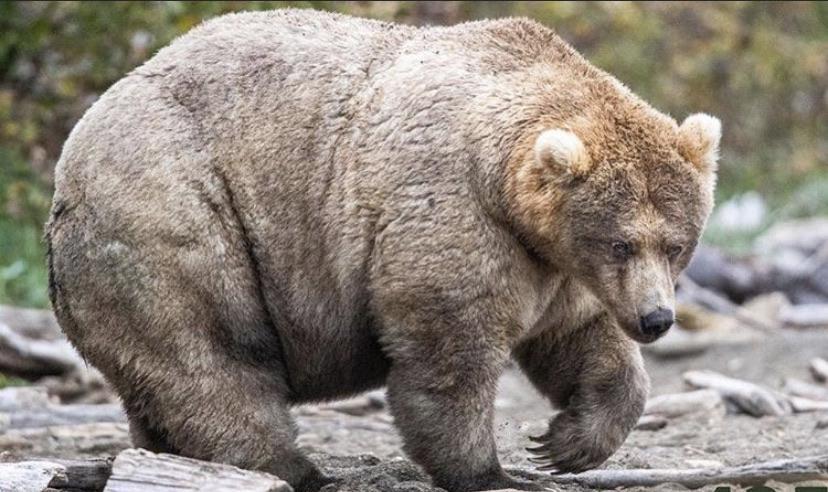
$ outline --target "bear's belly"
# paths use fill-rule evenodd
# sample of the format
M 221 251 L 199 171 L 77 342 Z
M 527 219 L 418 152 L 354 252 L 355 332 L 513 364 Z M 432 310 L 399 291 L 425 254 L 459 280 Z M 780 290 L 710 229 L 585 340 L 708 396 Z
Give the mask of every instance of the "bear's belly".
M 295 403 L 346 398 L 384 385 L 389 368 L 389 362 L 367 326 L 361 327 L 357 326 L 346 327 L 328 327 L 324 329 L 306 328 L 306 334 L 297 337 L 295 331 L 288 337 L 283 337 L 284 354 L 287 376 L 291 390 L 291 401 Z

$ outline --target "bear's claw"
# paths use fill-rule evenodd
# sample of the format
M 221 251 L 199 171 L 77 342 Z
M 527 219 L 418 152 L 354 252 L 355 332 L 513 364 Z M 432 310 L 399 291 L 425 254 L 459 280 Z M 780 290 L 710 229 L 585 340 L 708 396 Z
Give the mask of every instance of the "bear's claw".
M 526 448 L 533 456 L 528 459 L 531 463 L 538 465 L 537 470 L 542 471 L 547 471 L 553 474 L 570 473 L 578 473 L 598 466 L 608 459 L 614 450 L 600 444 L 595 438 L 581 428 L 579 420 L 565 412 L 560 414 L 550 422 L 549 429 L 544 435 L 530 438 L 541 445 Z

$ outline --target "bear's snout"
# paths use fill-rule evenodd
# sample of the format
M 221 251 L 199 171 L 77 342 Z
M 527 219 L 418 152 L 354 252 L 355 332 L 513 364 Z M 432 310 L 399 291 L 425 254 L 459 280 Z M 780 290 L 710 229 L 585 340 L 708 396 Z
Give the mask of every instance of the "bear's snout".
M 642 334 L 648 337 L 657 338 L 664 334 L 672 325 L 674 322 L 674 314 L 672 310 L 663 308 L 659 308 L 654 311 L 640 318 L 639 325 Z

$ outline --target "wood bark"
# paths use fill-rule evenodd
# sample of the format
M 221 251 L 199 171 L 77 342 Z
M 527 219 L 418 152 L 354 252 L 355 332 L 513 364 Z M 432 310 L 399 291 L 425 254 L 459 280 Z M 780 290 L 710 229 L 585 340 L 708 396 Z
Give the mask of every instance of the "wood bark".
M 618 470 L 593 470 L 575 475 L 562 475 L 554 478 L 554 482 L 565 484 L 577 484 L 584 487 L 596 489 L 613 489 L 623 487 L 651 487 L 668 483 L 681 485 L 690 488 L 697 488 L 721 484 L 760 485 L 770 481 L 793 483 L 808 481 L 821 481 L 828 480 L 828 455 L 796 459 L 777 460 L 735 467 L 680 469 L 640 469 Z
M 51 340 L 29 338 L 17 332 L 4 323 L 0 323 L 0 371 L 11 374 L 32 378 L 44 376 L 65 374 L 86 365 L 82 359 L 75 351 L 67 340 L 62 338 Z
M 234 492 L 242 490 L 248 492 L 289 492 L 293 490 L 287 483 L 274 476 L 265 473 L 243 470 L 232 466 L 207 462 L 165 454 L 155 454 L 145 450 L 130 449 L 119 454 L 113 465 L 112 474 L 103 492 L 142 492 L 148 490 L 159 492 L 176 492 L 209 490 L 213 492 Z
M 89 460 L 59 460 L 27 461 L 15 463 L 0 463 L 0 492 L 41 492 L 49 490 L 98 491 L 103 489 L 111 471 L 111 459 L 91 459 Z
M 129 434 L 127 425 L 122 423 L 97 423 L 89 424 L 45 427 L 25 429 L 10 429 L 0 435 L 0 453 L 7 452 L 10 457 L 24 458 L 28 456 L 42 455 L 53 456 L 91 456 L 114 455 L 131 446 Z

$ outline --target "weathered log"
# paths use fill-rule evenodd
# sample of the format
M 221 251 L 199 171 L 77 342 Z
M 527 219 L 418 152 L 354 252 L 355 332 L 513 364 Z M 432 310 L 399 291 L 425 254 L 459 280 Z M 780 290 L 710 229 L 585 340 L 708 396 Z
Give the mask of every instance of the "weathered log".
M 0 371 L 8 373 L 30 377 L 35 377 L 64 374 L 85 365 L 82 359 L 65 339 L 46 340 L 29 338 L 18 333 L 5 324 L 0 322 Z
M 811 383 L 794 378 L 786 378 L 784 382 L 784 390 L 791 395 L 798 397 L 802 397 L 814 400 L 828 401 L 828 388 L 823 386 Z
M 111 459 L 90 459 L 88 460 L 65 460 L 27 461 L 15 463 L 0 463 L 0 492 L 10 491 L 21 492 L 27 491 L 40 492 L 50 490 L 94 491 L 103 489 L 111 472 Z
M 803 304 L 799 305 L 784 306 L 779 313 L 779 319 L 785 326 L 795 328 L 823 328 L 828 327 L 828 304 Z
M 233 492 L 241 490 L 252 492 L 289 492 L 293 490 L 287 483 L 274 476 L 265 473 L 249 471 L 227 465 L 207 462 L 166 454 L 155 454 L 145 450 L 129 449 L 119 454 L 114 462 L 111 476 L 103 492 L 141 492 L 146 490 L 175 492 L 209 490 L 213 492 Z
M 725 415 L 726 411 L 725 403 L 720 393 L 713 389 L 701 389 L 682 393 L 662 395 L 651 398 L 647 401 L 644 412 L 645 415 L 656 415 L 668 418 L 674 418 L 690 414 L 697 414 L 702 413 L 707 415 L 721 417 Z
M 363 395 L 343 401 L 320 405 L 319 408 L 323 410 L 331 410 L 342 413 L 355 416 L 362 416 L 382 410 L 386 407 L 385 391 L 373 391 Z
M 17 333 L 28 338 L 34 339 L 51 340 L 59 339 L 64 337 L 56 320 L 52 311 L 48 310 L 30 309 L 14 307 L 5 305 L 0 305 L 0 324 L 4 324 L 8 326 Z
M 809 367 L 812 375 L 817 381 L 824 383 L 828 381 L 828 361 L 821 358 L 815 358 L 810 361 Z
M 97 423 L 91 424 L 46 427 L 25 429 L 12 429 L 0 434 L 0 452 L 8 452 L 10 456 L 20 457 L 36 455 L 65 456 L 90 456 L 113 455 L 125 449 L 130 447 L 131 443 L 127 425 L 122 423 Z
M 650 431 L 654 431 L 662 429 L 668 425 L 668 419 L 660 415 L 642 415 L 639 419 L 634 428 L 635 430 Z
M 684 381 L 693 388 L 707 388 L 715 390 L 720 393 L 722 397 L 733 404 L 742 411 L 752 416 L 759 417 L 768 415 L 773 416 L 780 416 L 789 413 L 791 409 L 786 397 L 782 395 L 753 383 L 732 378 L 710 371 L 690 371 L 683 374 Z
M 38 386 L 31 386 L 27 387 L 12 387 L 0 389 L 0 412 L 8 412 L 22 409 L 39 408 L 43 407 L 49 403 L 49 397 L 46 388 Z
M 754 316 L 751 312 L 736 304 L 725 297 L 710 290 L 702 287 L 695 283 L 687 275 L 682 275 L 679 279 L 678 283 L 684 295 L 692 301 L 704 307 L 713 311 L 731 316 L 748 326 L 763 332 L 772 332 L 776 331 L 778 327 L 776 323 L 772 323 Z
M 801 413 L 820 411 L 828 411 L 828 401 L 822 400 L 815 400 L 808 398 L 795 396 L 791 396 L 789 399 L 792 408 L 794 412 Z
M 20 463 L 6 463 L 0 464 L 0 492 L 41 492 L 47 488 L 52 480 L 63 469 L 59 464 L 49 462 L 32 461 Z
M 0 430 L 33 428 L 100 423 L 126 423 L 126 417 L 120 405 L 116 404 L 88 405 L 57 405 L 49 404 L 39 408 L 32 408 L 0 414 Z
M 789 483 L 824 480 L 828 479 L 828 455 L 796 459 L 777 460 L 734 467 L 678 469 L 664 469 L 592 470 L 577 474 L 567 474 L 554 477 L 555 482 L 563 484 L 576 484 L 586 488 L 601 489 L 614 489 L 624 487 L 651 487 L 668 483 L 681 485 L 690 488 L 697 488 L 719 484 L 760 485 L 770 481 Z

